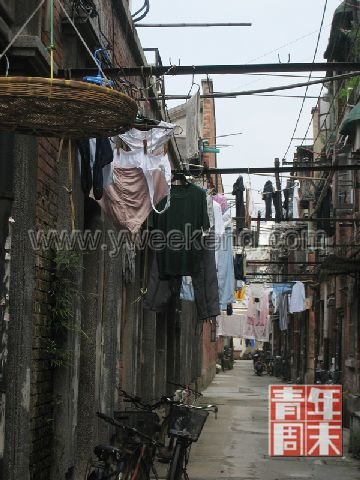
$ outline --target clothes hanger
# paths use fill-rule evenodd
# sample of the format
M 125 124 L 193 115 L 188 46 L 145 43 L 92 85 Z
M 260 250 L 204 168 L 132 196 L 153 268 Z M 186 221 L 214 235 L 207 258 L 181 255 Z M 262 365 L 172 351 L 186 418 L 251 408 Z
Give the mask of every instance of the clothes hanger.
M 171 180 L 171 184 L 174 185 L 190 185 L 190 183 L 186 177 L 185 173 L 184 173 L 180 171 L 176 171 L 178 172 L 174 172 Z M 179 182 L 181 183 L 176 183 Z

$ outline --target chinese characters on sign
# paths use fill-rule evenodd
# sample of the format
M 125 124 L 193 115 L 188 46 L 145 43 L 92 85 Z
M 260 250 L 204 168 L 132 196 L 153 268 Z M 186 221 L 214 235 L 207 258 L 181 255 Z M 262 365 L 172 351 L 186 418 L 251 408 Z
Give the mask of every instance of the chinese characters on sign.
M 269 385 L 269 456 L 342 456 L 342 387 L 338 385 L 285 385 Z

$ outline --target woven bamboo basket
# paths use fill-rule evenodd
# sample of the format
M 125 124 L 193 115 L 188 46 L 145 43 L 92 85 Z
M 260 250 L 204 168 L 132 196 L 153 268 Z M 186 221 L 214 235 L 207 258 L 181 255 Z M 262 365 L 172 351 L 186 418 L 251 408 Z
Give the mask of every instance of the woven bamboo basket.
M 0 131 L 9 131 L 40 136 L 48 136 L 64 138 L 71 138 L 113 136 L 129 129 L 134 121 L 138 110 L 136 102 L 128 96 L 104 86 L 99 86 L 79 81 L 30 77 L 0 77 Z

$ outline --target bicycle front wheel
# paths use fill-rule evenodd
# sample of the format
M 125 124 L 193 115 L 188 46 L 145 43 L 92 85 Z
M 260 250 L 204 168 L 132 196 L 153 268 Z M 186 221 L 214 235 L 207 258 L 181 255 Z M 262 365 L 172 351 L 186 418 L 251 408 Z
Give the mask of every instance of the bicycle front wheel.
M 166 480 L 182 480 L 185 478 L 183 474 L 184 472 L 184 464 L 186 452 L 186 447 L 181 443 L 177 441 L 175 448 L 173 457 L 171 461 L 169 472 Z

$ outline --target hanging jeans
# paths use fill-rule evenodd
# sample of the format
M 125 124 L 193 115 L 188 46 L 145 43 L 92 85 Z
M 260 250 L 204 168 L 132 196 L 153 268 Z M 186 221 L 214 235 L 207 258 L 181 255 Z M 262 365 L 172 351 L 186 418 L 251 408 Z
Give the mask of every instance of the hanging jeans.
M 222 238 L 218 252 L 218 271 L 217 273 L 218 277 L 219 295 L 220 309 L 224 311 L 229 303 L 234 303 L 235 301 L 234 297 L 235 283 L 233 260 L 233 245 L 232 228 L 226 228 L 225 233 Z

